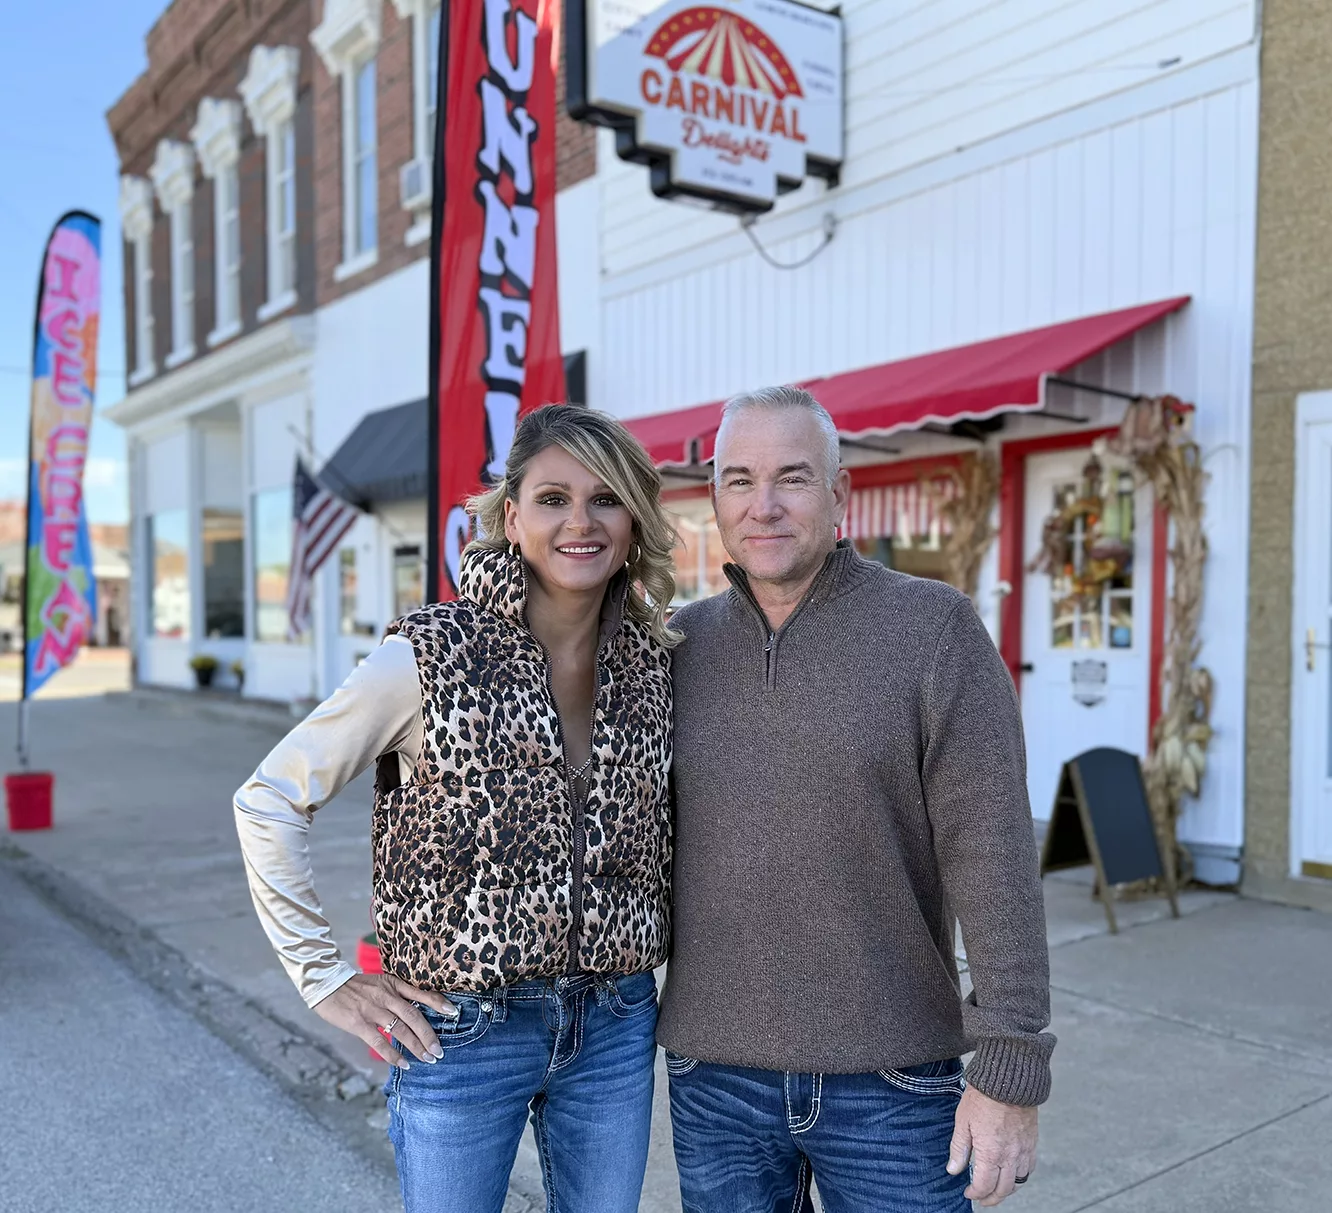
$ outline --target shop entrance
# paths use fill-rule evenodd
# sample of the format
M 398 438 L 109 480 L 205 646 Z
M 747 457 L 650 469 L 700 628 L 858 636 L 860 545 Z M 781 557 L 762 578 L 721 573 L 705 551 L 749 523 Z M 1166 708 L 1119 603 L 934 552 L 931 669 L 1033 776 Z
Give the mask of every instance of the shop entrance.
M 1318 393 L 1300 399 L 1297 432 L 1298 467 L 1296 493 L 1294 627 L 1292 750 L 1293 835 L 1296 869 L 1301 875 L 1332 879 L 1332 606 L 1332 393 Z
M 1150 487 L 1137 487 L 1128 465 L 1086 447 L 1035 455 L 1026 459 L 1023 566 L 1048 553 L 1048 571 L 1025 571 L 1022 595 L 1022 653 L 1020 689 L 1028 758 L 1028 788 L 1034 817 L 1049 818 L 1062 763 L 1087 749 L 1105 745 L 1144 755 L 1148 739 L 1152 541 L 1152 495 Z

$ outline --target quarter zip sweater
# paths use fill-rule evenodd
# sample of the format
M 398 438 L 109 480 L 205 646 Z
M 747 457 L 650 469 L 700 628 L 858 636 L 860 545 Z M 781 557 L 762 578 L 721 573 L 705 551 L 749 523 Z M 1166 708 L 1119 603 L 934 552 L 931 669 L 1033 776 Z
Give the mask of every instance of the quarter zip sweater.
M 731 590 L 681 609 L 671 621 L 687 638 L 673 654 L 675 789 L 674 938 L 658 1040 L 673 1053 L 718 1063 L 784 1071 L 858 1073 L 898 1068 L 975 1051 L 966 1078 L 983 1093 L 1012 1105 L 1039 1105 L 1050 1088 L 1049 976 L 1041 884 L 1027 794 L 1020 711 L 1011 679 L 968 599 L 943 583 L 907 576 L 864 559 L 846 542 L 831 552 L 801 605 L 774 634 L 737 566 L 725 566 Z M 954 954 L 954 921 L 960 924 L 975 992 L 962 1000 Z

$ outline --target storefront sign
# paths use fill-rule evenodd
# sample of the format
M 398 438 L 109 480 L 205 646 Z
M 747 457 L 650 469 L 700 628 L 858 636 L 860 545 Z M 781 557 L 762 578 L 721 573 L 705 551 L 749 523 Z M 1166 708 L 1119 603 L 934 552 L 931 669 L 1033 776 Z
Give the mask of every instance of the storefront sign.
M 615 128 L 620 157 L 650 165 L 652 192 L 663 197 L 689 195 L 741 213 L 770 210 L 778 194 L 798 187 L 809 174 L 835 180 L 843 156 L 843 62 L 841 17 L 788 0 L 728 0 L 723 4 L 699 4 L 694 0 L 571 0 L 569 6 L 568 109 L 575 118 Z
M 1108 663 L 1103 660 L 1088 659 L 1071 662 L 1071 676 L 1074 701 L 1086 707 L 1092 707 L 1104 700 L 1108 676 Z
M 80 647 L 93 636 L 97 615 L 97 598 L 83 484 L 96 382 L 96 356 L 100 309 L 100 220 L 83 212 L 71 212 L 60 219 L 50 237 L 41 273 L 36 318 L 31 406 L 24 617 L 25 651 L 22 698 L 31 696 L 54 674 L 74 660 Z
M 431 483 L 429 586 L 432 601 L 456 597 L 461 552 L 473 534 L 464 500 L 503 475 L 518 418 L 542 404 L 564 400 L 564 379 L 559 334 L 555 231 L 555 85 L 559 39 L 559 0 L 455 0 L 447 5 L 442 35 L 440 79 L 447 84 L 436 141 L 432 264 Z

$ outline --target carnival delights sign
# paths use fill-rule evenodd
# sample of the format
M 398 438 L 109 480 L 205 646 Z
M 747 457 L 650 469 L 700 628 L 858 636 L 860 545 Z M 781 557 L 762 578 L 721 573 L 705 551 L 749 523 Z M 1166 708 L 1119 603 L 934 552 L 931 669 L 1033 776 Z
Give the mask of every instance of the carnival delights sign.
M 840 18 L 787 0 L 732 0 L 719 5 L 674 0 L 658 7 L 617 0 L 587 0 L 577 17 L 571 4 L 570 111 L 576 117 L 617 128 L 620 155 L 653 166 L 652 189 L 660 195 L 686 194 L 707 199 L 727 209 L 749 212 L 769 209 L 780 192 L 798 187 L 808 174 L 834 178 L 842 158 L 842 27 Z

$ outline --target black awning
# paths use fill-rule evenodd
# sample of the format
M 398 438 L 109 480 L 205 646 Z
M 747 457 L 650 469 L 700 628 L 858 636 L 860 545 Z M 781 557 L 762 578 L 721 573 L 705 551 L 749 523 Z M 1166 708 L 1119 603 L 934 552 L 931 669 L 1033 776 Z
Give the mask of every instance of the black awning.
M 319 475 L 327 487 L 358 506 L 415 498 L 425 498 L 428 490 L 428 417 L 427 400 L 423 398 L 366 415 L 328 461 Z

